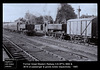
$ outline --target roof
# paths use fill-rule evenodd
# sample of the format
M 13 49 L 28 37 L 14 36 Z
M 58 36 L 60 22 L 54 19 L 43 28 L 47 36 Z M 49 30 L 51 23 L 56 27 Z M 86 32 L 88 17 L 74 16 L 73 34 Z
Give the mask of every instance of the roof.
M 87 18 L 75 19 L 70 19 L 66 22 L 73 21 L 85 21 L 92 20 L 96 17 L 90 17 L 92 18 Z

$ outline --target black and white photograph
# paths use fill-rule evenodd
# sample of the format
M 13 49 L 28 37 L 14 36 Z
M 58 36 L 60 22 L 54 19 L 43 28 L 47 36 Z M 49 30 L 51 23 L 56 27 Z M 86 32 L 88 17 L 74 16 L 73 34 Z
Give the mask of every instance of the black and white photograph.
M 2 15 L 3 20 L 2 24 L 2 28 L 3 34 L 2 32 L 3 37 L 2 52 L 2 61 L 12 60 L 19 61 L 26 61 L 30 62 L 39 61 L 65 61 L 72 62 L 70 61 L 79 62 L 87 62 L 98 61 L 98 17 L 98 4 L 96 3 L 3 3 L 3 17 Z

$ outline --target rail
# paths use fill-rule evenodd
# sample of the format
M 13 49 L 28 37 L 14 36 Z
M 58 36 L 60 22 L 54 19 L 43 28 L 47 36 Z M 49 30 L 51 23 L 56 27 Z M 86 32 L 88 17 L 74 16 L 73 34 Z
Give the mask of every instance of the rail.
M 8 39 L 5 37 L 6 41 L 7 40 L 12 44 L 23 52 L 30 57 L 35 61 L 40 61 L 25 51 L 13 42 Z M 14 58 L 10 53 L 8 54 L 10 54 L 12 58 Z
M 5 51 L 9 57 L 14 59 L 14 58 L 11 53 L 7 50 L 4 44 L 3 43 L 3 47 Z

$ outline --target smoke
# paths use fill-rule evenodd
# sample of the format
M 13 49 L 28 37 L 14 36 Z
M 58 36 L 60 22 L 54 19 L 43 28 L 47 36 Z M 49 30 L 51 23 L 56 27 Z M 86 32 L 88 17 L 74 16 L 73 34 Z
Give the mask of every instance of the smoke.
M 45 7 L 46 5 L 45 10 L 44 14 L 45 13 L 44 15 L 48 15 L 52 17 L 54 21 L 55 21 L 58 9 L 60 8 L 60 4 L 54 4 L 56 3 L 52 4 L 49 4 L 45 5 Z

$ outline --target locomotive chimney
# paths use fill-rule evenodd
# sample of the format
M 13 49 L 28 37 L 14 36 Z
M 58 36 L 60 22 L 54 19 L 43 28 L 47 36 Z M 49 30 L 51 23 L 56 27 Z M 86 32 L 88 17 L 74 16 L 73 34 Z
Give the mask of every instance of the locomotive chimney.
M 77 8 L 78 12 L 78 20 L 80 17 L 80 10 L 81 12 L 80 5 L 78 10 Z

